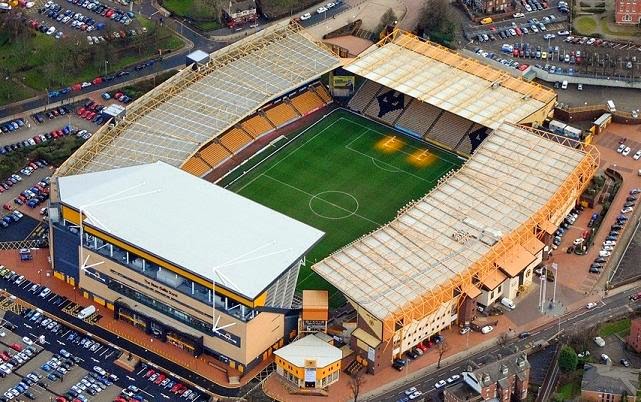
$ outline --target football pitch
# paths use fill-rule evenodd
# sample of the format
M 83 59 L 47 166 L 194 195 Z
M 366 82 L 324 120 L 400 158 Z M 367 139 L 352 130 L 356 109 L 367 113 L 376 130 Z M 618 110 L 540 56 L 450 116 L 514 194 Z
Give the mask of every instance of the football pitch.
M 451 170 L 460 167 L 464 161 L 457 156 L 401 134 L 390 128 L 339 108 L 305 130 L 291 142 L 228 187 L 232 191 L 325 232 L 325 237 L 308 253 L 306 266 L 302 267 L 298 281 L 298 289 L 326 289 L 330 291 L 330 301 L 334 306 L 342 300 L 335 289 L 311 270 L 311 266 L 346 244 L 392 220 L 400 208 L 408 202 L 421 197 L 437 184 L 438 179 Z

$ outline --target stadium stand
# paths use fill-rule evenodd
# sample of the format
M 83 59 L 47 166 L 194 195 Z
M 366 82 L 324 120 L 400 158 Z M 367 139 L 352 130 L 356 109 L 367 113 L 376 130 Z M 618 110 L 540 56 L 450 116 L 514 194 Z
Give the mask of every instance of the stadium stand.
M 217 142 L 213 142 L 201 150 L 200 154 L 201 158 L 208 164 L 214 168 L 226 160 L 231 157 L 231 153 L 227 149 Z
M 412 98 L 409 97 L 397 91 L 384 87 L 379 94 L 369 105 L 365 111 L 365 114 L 369 116 L 383 121 L 393 126 L 394 122 L 403 111 Z
M 274 128 L 270 122 L 264 117 L 260 115 L 255 115 L 250 118 L 242 123 L 241 126 L 248 134 L 254 138 L 258 138 L 258 137 L 267 133 L 273 130 Z
M 310 89 L 292 98 L 291 101 L 292 106 L 302 115 L 305 115 L 325 106 L 325 102 L 321 98 L 314 90 Z
M 444 112 L 427 133 L 425 139 L 434 141 L 451 149 L 454 149 L 461 141 L 472 126 L 472 122 L 459 116 L 449 112 Z
M 372 101 L 381 89 L 383 86 L 373 81 L 367 80 L 359 89 L 349 102 L 348 105 L 349 108 L 357 112 L 362 113 Z
M 298 114 L 294 108 L 290 105 L 284 102 L 282 102 L 266 110 L 265 111 L 265 115 L 270 122 L 277 128 L 279 128 L 298 118 Z
M 220 141 L 222 145 L 233 153 L 235 153 L 242 148 L 254 140 L 241 129 L 237 128 L 233 128 L 227 132 L 221 137 Z
M 397 125 L 401 128 L 418 134 L 423 136 L 439 117 L 443 111 L 437 107 L 417 100 L 413 100 L 397 120 Z
M 325 104 L 330 104 L 333 100 L 330 94 L 327 89 L 324 85 L 319 85 L 311 88 L 314 90 L 317 95 L 322 99 Z
M 475 124 L 469 132 L 463 137 L 459 143 L 454 149 L 457 152 L 461 154 L 471 155 L 474 150 L 479 146 L 488 135 L 489 129 L 481 125 Z
M 189 173 L 199 177 L 203 175 L 208 172 L 212 168 L 208 164 L 201 159 L 197 154 L 189 159 L 183 164 L 182 169 Z

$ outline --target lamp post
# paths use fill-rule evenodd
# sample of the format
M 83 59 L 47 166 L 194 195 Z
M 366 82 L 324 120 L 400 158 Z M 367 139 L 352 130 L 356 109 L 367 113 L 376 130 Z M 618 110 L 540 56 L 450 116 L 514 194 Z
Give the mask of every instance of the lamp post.
M 105 78 L 108 75 L 107 68 L 109 62 L 107 62 L 109 61 L 105 59 L 104 61 L 105 71 Z

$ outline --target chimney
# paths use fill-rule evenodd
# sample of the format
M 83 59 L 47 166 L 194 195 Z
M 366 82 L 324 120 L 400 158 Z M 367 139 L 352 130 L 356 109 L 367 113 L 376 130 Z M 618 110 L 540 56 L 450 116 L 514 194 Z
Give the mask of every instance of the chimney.
M 503 375 L 507 375 L 508 371 L 508 369 L 507 365 L 503 364 L 500 365 L 500 370 Z
M 486 383 L 486 386 L 490 381 L 490 376 L 486 371 L 484 374 L 483 372 L 482 378 L 484 383 Z

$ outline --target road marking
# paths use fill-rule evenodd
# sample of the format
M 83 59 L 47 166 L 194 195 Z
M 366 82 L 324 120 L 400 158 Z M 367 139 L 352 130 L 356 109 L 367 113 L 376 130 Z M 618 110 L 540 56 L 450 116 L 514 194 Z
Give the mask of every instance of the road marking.
M 107 351 L 109 351 L 108 347 L 107 349 L 106 347 L 102 352 L 101 354 L 100 352 L 100 356 L 104 355 Z
M 106 359 L 110 357 L 110 356 L 114 354 L 114 351 L 113 351 L 104 357 L 106 358 Z
M 24 323 L 24 326 L 30 329 L 33 329 L 33 327 L 28 324 Z
M 137 374 L 138 375 L 139 375 L 148 368 L 145 367 L 141 369 Z
M 127 376 L 125 377 L 131 381 L 134 381 L 135 383 L 136 379 L 129 376 L 130 375 L 125 375 Z
M 100 363 L 100 361 L 92 357 L 91 356 L 91 360 L 95 362 L 96 363 Z
M 163 393 L 161 393 L 162 396 L 167 399 L 169 399 L 171 398 Z
M 63 346 L 65 346 L 67 345 L 63 342 L 57 339 L 56 338 L 57 343 Z

